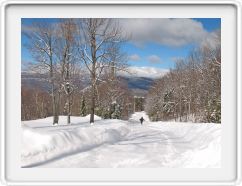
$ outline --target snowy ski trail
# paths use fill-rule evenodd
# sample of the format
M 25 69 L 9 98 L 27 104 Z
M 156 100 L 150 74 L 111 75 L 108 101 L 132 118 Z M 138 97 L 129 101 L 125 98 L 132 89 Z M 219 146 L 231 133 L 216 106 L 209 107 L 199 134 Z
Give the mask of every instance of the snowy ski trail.
M 79 117 L 73 118 L 73 125 L 64 125 L 64 121 L 58 126 L 50 126 L 48 119 L 23 122 L 23 136 L 22 143 L 23 147 L 21 157 L 22 167 L 60 167 L 83 168 L 87 167 L 118 168 L 132 168 L 139 167 L 143 168 L 154 167 L 191 167 L 195 168 L 208 167 L 220 167 L 221 135 L 221 125 L 217 124 L 202 124 L 158 122 L 150 122 L 148 117 L 145 112 L 135 112 L 128 121 L 116 120 L 103 120 L 98 117 L 96 122 L 92 127 L 88 122 L 88 117 L 81 118 Z M 142 126 L 139 120 L 142 115 L 145 120 Z M 34 144 L 29 144 L 31 140 Z

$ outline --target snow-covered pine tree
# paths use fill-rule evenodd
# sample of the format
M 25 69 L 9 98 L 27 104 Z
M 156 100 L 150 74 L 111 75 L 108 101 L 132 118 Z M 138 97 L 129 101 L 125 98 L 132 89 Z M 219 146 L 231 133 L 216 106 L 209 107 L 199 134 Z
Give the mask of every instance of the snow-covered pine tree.
M 87 111 L 85 98 L 83 95 L 81 99 L 80 112 L 80 116 L 84 117 L 85 116 L 87 115 Z
M 112 107 L 114 110 L 111 115 L 111 118 L 114 119 L 120 119 L 121 117 L 121 108 L 120 104 L 116 103 L 118 102 L 113 102 L 112 105 Z
M 174 115 L 172 115 L 174 111 L 174 104 L 175 106 L 173 99 L 172 101 L 173 97 L 174 88 L 170 89 L 166 90 L 166 91 L 163 97 L 163 101 L 162 110 L 164 119 L 168 119 L 172 117 Z

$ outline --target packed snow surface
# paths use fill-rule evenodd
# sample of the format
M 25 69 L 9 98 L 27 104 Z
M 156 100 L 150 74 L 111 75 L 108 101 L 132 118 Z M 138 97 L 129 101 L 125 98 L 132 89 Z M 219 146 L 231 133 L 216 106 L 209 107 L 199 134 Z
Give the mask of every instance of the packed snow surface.
M 71 117 L 72 123 L 67 125 L 65 116 L 61 116 L 59 124 L 54 126 L 52 124 L 52 117 L 48 118 L 22 122 L 22 142 L 21 161 L 22 167 L 64 167 L 79 168 L 92 167 L 115 168 L 123 167 L 130 168 L 166 167 L 183 168 L 187 167 L 194 168 L 202 168 L 204 167 L 217 168 L 221 166 L 221 124 L 204 123 L 200 124 L 192 123 L 162 122 L 150 122 L 148 117 L 145 112 L 135 112 L 128 121 L 110 119 L 104 120 L 96 116 L 94 125 L 90 125 L 89 120 L 89 116 L 83 117 Z M 139 120 L 143 116 L 145 120 L 142 126 Z

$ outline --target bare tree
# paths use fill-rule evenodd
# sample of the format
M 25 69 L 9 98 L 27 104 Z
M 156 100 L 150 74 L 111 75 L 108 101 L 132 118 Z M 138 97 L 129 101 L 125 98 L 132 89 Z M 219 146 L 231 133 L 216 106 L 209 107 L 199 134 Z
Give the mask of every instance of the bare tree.
M 76 74 L 75 67 L 75 63 L 77 59 L 76 54 L 75 36 L 76 32 L 76 26 L 73 20 L 71 19 L 62 19 L 58 25 L 58 34 L 57 32 L 58 37 L 57 56 L 60 62 L 59 65 L 59 79 L 58 77 L 59 85 L 59 98 L 61 94 L 63 91 L 66 96 L 66 100 L 65 104 L 64 109 L 67 114 L 67 123 L 69 124 L 71 121 L 70 116 L 71 118 L 71 109 L 73 101 L 72 100 L 72 95 L 74 91 L 75 87 L 74 86 L 74 78 Z
M 50 87 L 50 92 L 52 99 L 53 124 L 57 124 L 59 119 L 58 107 L 57 92 L 58 87 L 57 87 L 55 79 L 55 71 L 56 59 L 55 55 L 56 39 L 56 28 L 54 24 L 46 23 L 39 23 L 32 26 L 32 27 L 25 31 L 25 35 L 29 38 L 28 47 L 28 48 L 32 54 L 36 62 L 36 64 L 34 64 L 35 68 L 36 68 L 40 69 L 42 74 L 43 73 L 48 74 L 48 79 L 47 79 L 50 84 L 51 88 Z
M 49 108 L 49 106 L 51 103 L 51 96 L 46 92 L 37 88 L 30 88 L 23 85 L 21 87 L 21 119 L 24 120 L 31 120 L 40 118 L 44 118 L 51 115 L 51 108 Z
M 90 74 L 91 82 L 91 104 L 90 109 L 91 107 L 90 123 L 94 123 L 94 116 L 96 104 L 97 84 L 101 80 L 101 76 L 106 69 L 110 69 L 111 66 L 113 70 L 119 68 L 119 67 L 113 57 L 115 53 L 118 53 L 118 47 L 116 51 L 112 49 L 118 45 L 124 40 L 123 33 L 121 29 L 116 22 L 112 19 L 97 19 L 91 18 L 89 19 L 82 19 L 78 20 L 79 30 L 79 37 L 80 35 L 79 44 L 79 52 L 81 59 L 84 63 Z

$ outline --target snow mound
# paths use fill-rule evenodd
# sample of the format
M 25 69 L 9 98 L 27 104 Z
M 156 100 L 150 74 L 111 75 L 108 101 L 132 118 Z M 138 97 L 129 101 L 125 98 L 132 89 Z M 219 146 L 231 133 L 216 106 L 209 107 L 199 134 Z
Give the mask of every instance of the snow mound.
M 29 127 L 23 126 L 22 129 L 22 150 L 21 155 L 22 163 L 22 167 L 30 167 L 40 165 L 44 162 L 50 162 L 54 160 L 60 159 L 65 156 L 87 151 L 94 148 L 98 147 L 104 144 L 111 144 L 121 140 L 125 136 L 129 133 L 129 129 L 124 125 L 118 125 L 111 128 L 103 128 L 102 126 L 82 127 L 78 127 L 69 129 L 53 131 L 42 131 L 34 129 Z
M 22 122 L 22 140 L 21 163 L 22 167 L 53 167 L 92 168 L 96 167 L 109 168 L 153 168 L 157 167 L 176 168 L 217 168 L 221 167 L 221 138 L 222 124 L 206 123 L 165 122 L 150 122 L 146 112 L 136 112 L 126 121 L 115 119 L 96 119 L 92 126 L 89 122 L 89 116 L 83 117 L 71 117 L 71 125 L 66 124 L 66 117 L 60 117 L 60 123 L 56 126 L 52 126 L 52 118 L 48 118 Z M 142 126 L 139 120 L 142 116 L 145 120 Z
M 33 128 L 50 127 L 54 126 L 53 125 L 52 123 L 53 121 L 53 117 L 48 117 L 46 118 L 35 120 L 22 121 L 22 123 L 25 127 L 26 126 Z M 89 123 L 90 118 L 90 114 L 84 117 L 75 116 L 71 116 L 71 124 L 85 124 Z M 67 124 L 67 116 L 59 116 L 59 121 L 57 125 L 55 125 L 56 127 L 59 126 L 66 126 Z M 101 117 L 94 115 L 94 120 L 97 121 L 101 120 Z

